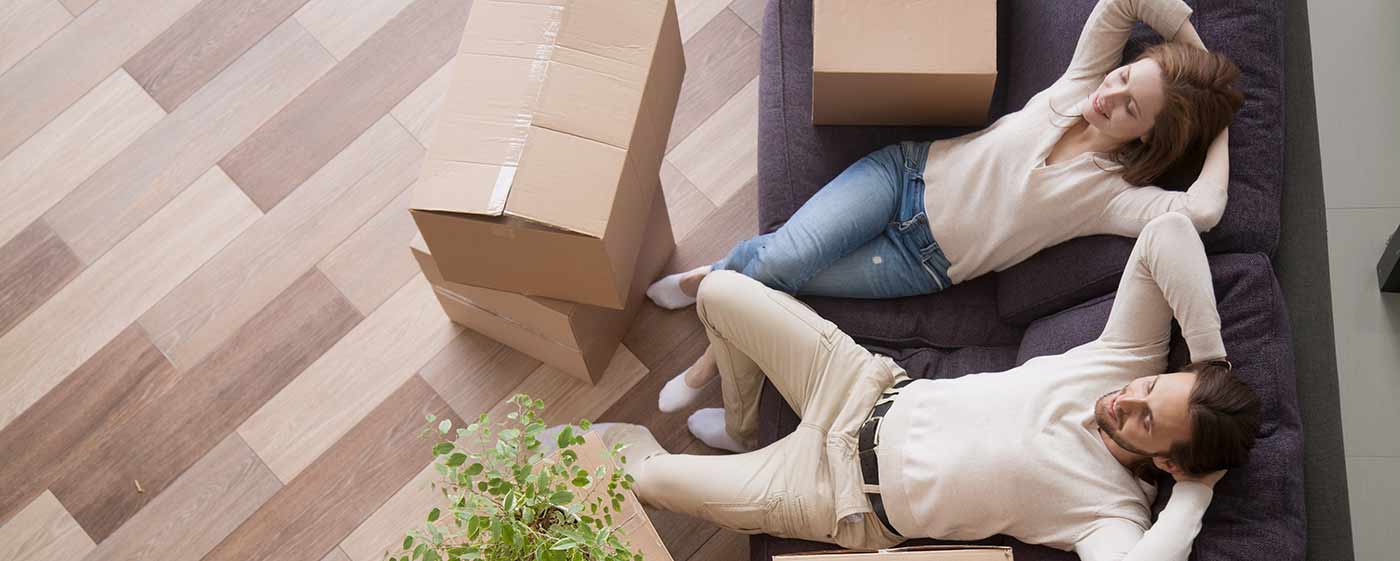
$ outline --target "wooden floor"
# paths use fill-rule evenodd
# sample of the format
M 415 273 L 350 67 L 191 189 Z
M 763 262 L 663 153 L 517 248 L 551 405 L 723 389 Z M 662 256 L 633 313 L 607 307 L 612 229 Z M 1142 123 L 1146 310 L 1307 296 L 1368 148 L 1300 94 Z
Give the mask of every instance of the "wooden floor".
M 448 77 L 444 71 L 471 7 L 466 0 L 0 0 L 0 559 L 374 561 L 429 509 L 430 452 L 415 436 L 425 414 L 473 418 L 519 390 L 548 400 L 551 422 L 588 418 L 645 423 L 672 452 L 712 453 L 686 432 L 684 414 L 662 415 L 654 408 L 659 387 L 699 356 L 706 340 L 692 311 L 645 309 L 600 384 L 590 388 L 446 319 L 406 248 L 414 227 L 405 209 Z M 714 259 L 755 230 L 757 72 L 762 0 L 677 0 L 688 70 L 661 174 L 679 247 L 669 268 L 679 271 Z M 748 539 L 683 516 L 655 511 L 654 519 L 676 560 L 745 559 Z M 720 403 L 713 387 L 704 402 Z

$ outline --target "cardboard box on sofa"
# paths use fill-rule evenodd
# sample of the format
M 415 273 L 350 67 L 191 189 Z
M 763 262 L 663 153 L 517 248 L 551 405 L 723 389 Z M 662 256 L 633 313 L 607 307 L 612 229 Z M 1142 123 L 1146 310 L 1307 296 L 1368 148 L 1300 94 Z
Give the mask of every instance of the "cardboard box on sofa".
M 628 300 L 643 230 L 659 188 L 660 166 L 685 69 L 674 3 L 670 0 L 476 0 L 453 65 L 454 77 L 438 118 L 438 126 L 411 202 L 411 212 L 445 279 L 454 282 L 622 309 Z
M 773 561 L 1013 561 L 1012 551 L 1009 547 L 997 546 L 913 546 L 866 552 L 856 551 L 823 551 L 775 556 Z
M 613 514 L 613 519 L 625 541 L 630 545 L 633 551 L 641 552 L 645 561 L 669 561 L 673 559 L 633 491 L 619 488 L 618 491 L 625 495 L 621 510 Z M 610 468 L 617 467 L 608 456 L 608 448 L 595 431 L 584 434 L 585 444 L 569 448 L 577 453 L 580 467 L 588 468 L 591 474 L 599 465 L 606 465 Z M 592 485 L 606 485 L 606 480 L 597 480 Z M 589 491 L 580 491 L 575 496 L 585 496 Z M 607 496 L 603 491 L 597 491 L 599 495 Z M 622 455 L 627 456 L 627 451 L 623 450 Z
M 511 292 L 454 283 L 443 278 L 438 261 L 419 237 L 410 244 L 413 253 L 448 316 L 457 323 L 486 335 L 534 358 L 590 383 L 596 382 L 608 366 L 615 351 L 644 303 L 646 287 L 660 275 L 675 247 L 664 196 L 657 193 L 631 281 L 631 290 L 623 310 L 616 310 L 542 297 L 531 297 Z
M 820 125 L 917 125 L 972 126 L 985 124 L 996 79 L 996 0 L 813 0 L 813 30 L 812 123 Z

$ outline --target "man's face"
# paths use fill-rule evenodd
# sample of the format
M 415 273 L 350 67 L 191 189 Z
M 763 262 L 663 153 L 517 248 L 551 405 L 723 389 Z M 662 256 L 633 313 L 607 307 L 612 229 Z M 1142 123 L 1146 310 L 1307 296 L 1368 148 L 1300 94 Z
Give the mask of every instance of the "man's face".
M 1189 396 L 1196 382 L 1196 373 L 1181 372 L 1138 378 L 1120 389 L 1102 396 L 1095 404 L 1095 417 L 1101 429 L 1116 443 L 1127 451 L 1144 456 L 1163 456 L 1175 443 L 1188 441 L 1191 435 L 1188 413 Z

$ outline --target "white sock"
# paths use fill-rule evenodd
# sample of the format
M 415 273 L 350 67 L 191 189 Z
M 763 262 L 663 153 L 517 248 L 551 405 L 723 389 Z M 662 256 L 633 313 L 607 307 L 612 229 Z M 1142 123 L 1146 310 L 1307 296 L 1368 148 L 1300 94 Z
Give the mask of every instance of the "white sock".
M 685 294 L 680 288 L 680 280 L 696 270 L 692 270 L 665 276 L 651 285 L 646 292 L 647 296 L 660 307 L 673 310 L 683 308 L 695 304 L 697 298 Z
M 705 408 L 697 411 L 688 418 L 687 424 L 691 433 L 708 446 L 718 449 L 726 450 L 738 453 L 748 452 L 748 448 L 736 441 L 728 434 L 725 428 L 725 414 L 723 408 Z
M 660 411 L 664 413 L 673 413 L 681 410 L 695 402 L 706 387 L 713 382 L 713 378 L 700 388 L 692 388 L 685 380 L 687 374 L 697 365 L 692 366 L 666 383 L 659 393 L 658 404 Z

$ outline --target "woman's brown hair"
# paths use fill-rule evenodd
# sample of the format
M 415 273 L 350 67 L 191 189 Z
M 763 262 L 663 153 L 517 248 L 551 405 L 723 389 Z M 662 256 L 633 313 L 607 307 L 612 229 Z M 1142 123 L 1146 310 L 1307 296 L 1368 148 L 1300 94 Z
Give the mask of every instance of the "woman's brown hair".
M 1149 185 L 1180 160 L 1200 161 L 1214 138 L 1230 124 L 1234 114 L 1243 104 L 1244 96 L 1235 84 L 1241 72 L 1235 64 L 1219 53 L 1209 52 L 1178 42 L 1166 42 L 1149 47 L 1134 60 L 1152 59 L 1161 69 L 1164 88 L 1164 103 L 1146 137 L 1146 142 L 1135 138 L 1124 145 L 1112 156 L 1125 180 L 1135 186 Z

